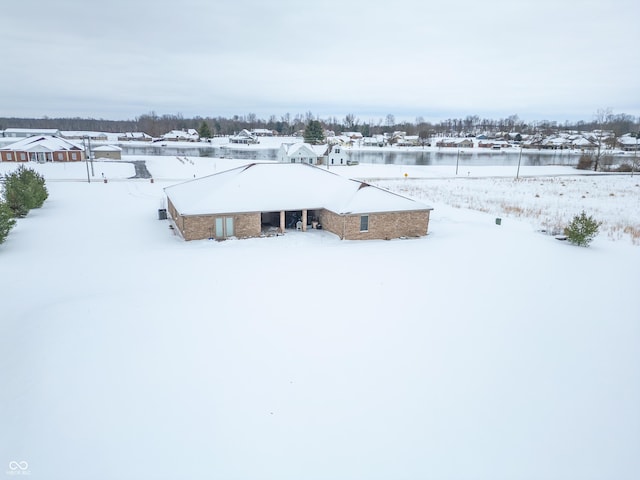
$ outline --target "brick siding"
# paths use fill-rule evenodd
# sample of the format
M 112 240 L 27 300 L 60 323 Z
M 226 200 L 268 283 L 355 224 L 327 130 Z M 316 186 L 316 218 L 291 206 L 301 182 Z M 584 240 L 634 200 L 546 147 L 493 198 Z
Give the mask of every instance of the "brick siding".
M 429 210 L 410 211 L 379 213 L 368 213 L 368 231 L 360 232 L 360 219 L 362 215 L 346 215 L 342 216 L 327 210 L 323 210 L 320 215 L 320 220 L 323 228 L 337 235 L 343 239 L 357 240 L 372 239 L 389 239 L 403 237 L 419 237 L 427 234 L 430 214 Z

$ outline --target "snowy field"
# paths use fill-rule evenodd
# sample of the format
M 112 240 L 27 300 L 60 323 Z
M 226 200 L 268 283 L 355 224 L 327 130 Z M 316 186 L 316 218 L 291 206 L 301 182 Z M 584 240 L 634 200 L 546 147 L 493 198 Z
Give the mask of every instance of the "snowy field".
M 576 176 L 570 167 L 528 167 L 515 183 L 513 169 L 476 168 L 457 179 L 448 168 L 359 165 L 334 169 L 422 199 L 434 207 L 427 238 L 389 241 L 341 241 L 326 231 L 293 232 L 266 239 L 182 242 L 156 214 L 164 205 L 163 186 L 237 166 L 242 161 L 177 157 L 144 157 L 155 181 L 135 179 L 132 164 L 96 162 L 94 182 L 87 184 L 85 164 L 42 165 L 51 196 L 43 207 L 20 220 L 0 249 L 0 289 L 3 298 L 0 324 L 0 461 L 10 477 L 9 462 L 28 462 L 30 477 L 48 479 L 381 479 L 640 479 L 640 305 L 637 300 L 640 275 L 640 247 L 609 224 L 638 226 L 639 176 Z M 605 232 L 588 248 L 574 247 L 539 232 L 546 219 L 583 209 L 604 222 Z M 16 168 L 0 163 L 0 172 Z

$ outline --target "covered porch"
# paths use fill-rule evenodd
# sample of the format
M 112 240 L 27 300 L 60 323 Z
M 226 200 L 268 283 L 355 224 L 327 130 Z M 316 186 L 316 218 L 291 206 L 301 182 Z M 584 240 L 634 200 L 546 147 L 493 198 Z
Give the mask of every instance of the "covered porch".
M 322 228 L 320 224 L 320 219 L 321 209 L 301 209 L 299 210 L 288 210 L 265 212 L 261 212 L 261 230 L 264 235 L 282 234 L 287 230 L 297 230 L 306 231 L 310 229 Z

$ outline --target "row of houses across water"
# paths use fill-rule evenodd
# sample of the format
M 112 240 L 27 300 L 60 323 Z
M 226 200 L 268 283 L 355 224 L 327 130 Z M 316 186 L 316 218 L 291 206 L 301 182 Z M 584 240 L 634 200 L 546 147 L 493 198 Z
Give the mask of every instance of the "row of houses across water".
M 337 134 L 332 131 L 325 131 L 325 140 L 328 146 L 339 145 L 345 147 L 386 147 L 390 146 L 403 147 L 470 148 L 490 149 L 519 148 L 545 150 L 560 150 L 569 149 L 586 151 L 601 148 L 617 149 L 629 152 L 640 150 L 637 134 L 630 133 L 617 137 L 611 131 L 595 130 L 590 132 L 562 132 L 551 135 L 529 135 L 512 132 L 487 135 L 482 134 L 472 137 L 435 137 L 427 138 L 400 131 L 364 137 L 361 132 L 344 132 Z M 211 140 L 200 138 L 197 131 L 193 129 L 173 130 L 155 138 L 143 132 L 127 132 L 117 133 L 86 131 L 61 131 L 57 129 L 40 129 L 6 128 L 0 135 L 6 139 L 18 139 L 42 135 L 53 136 L 72 141 L 87 142 L 91 141 L 116 143 L 125 142 L 162 142 L 163 144 L 171 142 L 201 142 Z M 259 144 L 262 137 L 276 137 L 276 132 L 266 129 L 243 130 L 227 138 L 230 145 L 252 145 Z M 302 132 L 297 132 L 296 137 L 302 137 Z

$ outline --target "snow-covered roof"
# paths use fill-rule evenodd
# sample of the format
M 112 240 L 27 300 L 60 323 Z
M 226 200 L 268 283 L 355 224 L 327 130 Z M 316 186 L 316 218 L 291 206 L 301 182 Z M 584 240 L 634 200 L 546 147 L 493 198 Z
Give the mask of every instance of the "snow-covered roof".
M 586 138 L 582 136 L 579 137 L 572 141 L 573 146 L 593 146 L 594 144 L 593 142 Z
M 60 131 L 57 129 L 41 129 L 19 128 L 8 128 L 4 130 L 5 136 L 14 136 L 37 135 L 59 135 Z
M 637 145 L 638 143 L 638 139 L 628 134 L 622 136 L 617 139 L 619 144 L 626 145 Z
M 241 213 L 325 208 L 339 214 L 351 214 L 402 211 L 428 210 L 432 208 L 417 201 L 356 180 L 348 179 L 324 169 L 305 164 L 255 163 L 165 188 L 165 193 L 180 214 L 185 216 L 230 213 Z
M 189 129 L 188 131 L 180 130 L 173 130 L 161 136 L 166 139 L 198 139 L 199 137 L 197 131 L 193 129 Z
M 239 137 L 254 138 L 255 136 L 250 131 L 246 129 L 242 129 L 241 131 L 236 134 L 238 135 L 234 135 L 232 136 Z
M 282 144 L 281 146 L 285 153 L 288 157 L 301 156 L 307 156 L 311 155 L 316 157 L 324 155 L 327 149 L 327 145 L 319 145 L 313 146 L 307 143 L 295 143 L 293 144 Z
M 43 136 L 33 136 L 20 140 L 2 148 L 0 150 L 11 151 L 47 152 L 66 151 L 70 150 L 83 151 L 84 148 L 69 141 L 56 136 L 41 135 Z
M 105 132 L 89 131 L 61 131 L 60 133 L 63 137 L 72 138 L 81 138 L 85 137 L 94 138 L 105 138 L 109 135 Z
M 114 145 L 102 145 L 104 146 L 99 146 L 91 149 L 94 151 L 111 152 L 116 152 L 121 151 L 123 150 L 119 147 Z
M 152 138 L 151 136 L 143 132 L 124 132 L 118 136 L 121 136 L 119 137 L 134 138 Z

